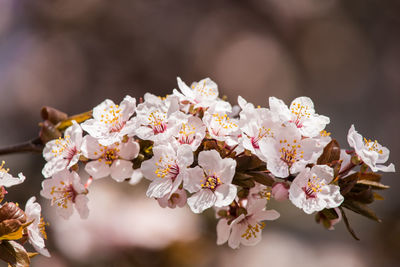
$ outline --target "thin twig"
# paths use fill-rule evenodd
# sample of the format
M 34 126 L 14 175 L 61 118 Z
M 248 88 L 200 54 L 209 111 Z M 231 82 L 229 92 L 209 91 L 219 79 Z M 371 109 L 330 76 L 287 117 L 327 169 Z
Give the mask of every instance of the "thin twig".
M 18 144 L 13 145 L 1 148 L 0 149 L 0 155 L 14 154 L 17 153 L 32 152 L 41 153 L 43 150 L 43 145 L 40 139 L 41 138 L 37 138 L 32 140 Z

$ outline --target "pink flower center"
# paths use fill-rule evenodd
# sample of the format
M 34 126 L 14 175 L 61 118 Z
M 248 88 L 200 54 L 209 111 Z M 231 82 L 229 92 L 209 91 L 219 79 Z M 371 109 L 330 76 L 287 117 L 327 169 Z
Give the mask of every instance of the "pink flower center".
M 265 222 L 261 222 L 257 223 L 255 225 L 247 224 L 247 228 L 243 234 L 242 233 L 241 237 L 246 239 L 247 240 L 251 239 L 252 238 L 256 238 L 258 234 L 261 234 L 261 230 L 265 228 Z
M 55 140 L 55 147 L 51 150 L 54 155 L 54 157 L 60 157 L 60 156 L 68 161 L 68 165 L 72 159 L 78 152 L 78 150 L 75 144 L 71 139 L 69 135 L 67 135 L 63 138 L 59 137 L 61 138 Z
M 318 193 L 321 192 L 322 188 L 320 188 L 326 184 L 323 181 L 322 183 L 320 178 L 318 178 L 315 174 L 308 180 L 307 185 L 302 188 L 305 193 L 306 197 L 306 199 L 315 198 L 316 198 Z
M 112 126 L 111 130 L 110 128 L 110 133 L 119 132 L 123 129 L 126 123 L 126 121 L 116 121 Z
M 60 181 L 60 185 L 58 186 L 53 186 L 50 193 L 52 196 L 52 205 L 55 204 L 60 207 L 64 208 L 68 208 L 68 203 L 70 200 L 74 204 L 76 197 L 78 194 L 74 189 L 72 185 L 73 184 L 65 184 L 65 182 L 64 181 Z
M 258 129 L 258 133 L 257 136 L 253 137 L 251 137 L 251 142 L 252 146 L 256 149 L 259 149 L 259 144 L 258 144 L 260 140 L 266 136 L 272 135 L 271 130 L 270 128 L 265 128 L 263 125 L 262 127 Z
M 230 119 L 226 114 L 221 115 L 215 112 L 212 116 L 211 128 L 212 132 L 215 136 L 222 136 L 226 135 L 231 131 L 235 130 L 238 127 L 236 123 L 231 120 Z
M 109 132 L 111 133 L 116 132 L 120 132 L 123 127 L 124 127 L 126 123 L 127 122 L 122 120 L 122 109 L 118 106 L 120 105 L 116 105 L 114 106 L 112 105 L 107 108 L 104 109 L 104 113 L 101 116 L 101 117 L 100 121 L 105 124 L 109 127 Z
M 173 160 L 166 155 L 165 157 L 160 157 L 159 161 L 154 164 L 157 166 L 157 170 L 156 168 L 155 173 L 159 178 L 165 178 L 170 179 L 174 182 L 177 176 L 178 176 L 180 171 L 179 167 L 174 160 Z
M 202 180 L 201 181 L 202 184 L 201 185 L 202 188 L 209 189 L 213 191 L 215 191 L 215 190 L 218 186 L 222 184 L 222 183 L 219 177 L 214 173 L 213 175 L 204 175 L 204 179 Z
M 166 118 L 166 114 L 157 110 L 155 111 L 150 113 L 148 120 L 149 126 L 153 129 L 153 133 L 156 134 L 162 133 L 166 131 L 167 129 Z
M 304 151 L 298 151 L 301 147 L 297 140 L 295 139 L 293 140 L 293 144 L 288 143 L 288 142 L 285 138 L 284 140 L 280 140 L 281 148 L 279 151 L 281 154 L 281 160 L 285 162 L 289 167 L 293 165 L 298 160 L 303 158 Z
M 192 144 L 195 139 L 195 127 L 187 124 L 182 124 L 181 131 L 180 129 L 178 141 L 181 144 Z
M 296 115 L 295 116 L 295 119 L 290 121 L 290 122 L 294 123 L 297 127 L 298 128 L 302 128 L 303 126 L 302 121 L 301 121 L 304 117 L 309 118 L 310 118 L 311 114 L 309 111 L 309 106 L 306 106 L 299 103 L 292 105 L 291 110 L 292 114 Z

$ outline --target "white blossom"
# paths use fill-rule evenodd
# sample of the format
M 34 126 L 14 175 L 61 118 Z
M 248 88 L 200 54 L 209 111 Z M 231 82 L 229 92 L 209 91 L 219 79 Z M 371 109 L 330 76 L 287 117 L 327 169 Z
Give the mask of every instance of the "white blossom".
M 266 159 L 268 170 L 274 175 L 278 177 L 284 178 L 292 174 L 298 173 L 304 169 L 307 164 L 315 163 L 323 151 L 323 147 L 318 144 L 317 140 L 310 138 L 303 139 L 300 133 L 294 125 L 287 125 L 287 126 L 279 128 L 273 138 L 264 139 L 259 142 L 260 147 L 260 151 Z
M 191 87 L 187 86 L 178 76 L 177 78 L 178 86 L 181 92 L 175 89 L 173 91 L 174 95 L 178 96 L 181 103 L 193 104 L 195 109 L 198 108 L 208 108 L 212 104 L 218 99 L 218 85 L 209 78 L 206 78 L 198 82 L 192 83 Z
M 63 170 L 51 176 L 53 177 L 42 182 L 42 189 L 40 193 L 43 197 L 51 200 L 51 205 L 56 205 L 58 214 L 65 219 L 68 219 L 73 213 L 73 205 L 76 208 L 81 218 L 83 219 L 88 217 L 89 211 L 87 205 L 88 199 L 86 195 L 88 191 L 81 182 L 79 176 L 76 172 L 67 170 Z
M 28 240 L 30 244 L 34 247 L 36 251 L 45 256 L 50 258 L 50 254 L 45 247 L 45 243 L 44 239 L 48 239 L 46 234 L 45 229 L 46 224 L 41 216 L 41 207 L 39 203 L 35 202 L 37 198 L 31 197 L 27 202 L 25 208 L 25 212 L 28 222 L 32 222 L 27 226 L 28 236 Z
M 150 140 L 159 143 L 168 139 L 172 136 L 176 136 L 178 133 L 182 122 L 183 122 L 187 119 L 187 115 L 180 111 L 177 96 L 169 96 L 164 99 L 160 98 L 148 93 L 146 93 L 144 97 L 144 102 L 138 105 L 136 121 L 136 133 L 138 137 L 144 140 Z
M 331 121 L 328 117 L 321 115 L 316 114 L 314 109 L 314 105 L 311 99 L 307 97 L 299 97 L 293 100 L 289 108 L 286 105 L 283 101 L 274 97 L 270 97 L 269 102 L 270 110 L 279 116 L 283 123 L 287 123 L 294 124 L 299 129 L 301 134 L 306 137 L 314 137 L 318 135 L 325 127 Z
M 395 167 L 392 163 L 387 166 L 381 165 L 388 160 L 390 151 L 389 149 L 383 146 L 376 141 L 368 140 L 358 133 L 355 128 L 353 124 L 349 130 L 347 138 L 349 145 L 355 149 L 356 154 L 360 157 L 362 161 L 366 164 L 375 172 L 379 171 L 388 172 L 395 172 Z
M 128 178 L 131 178 L 133 171 L 133 163 L 130 161 L 137 157 L 140 149 L 139 144 L 130 138 L 121 142 L 118 142 L 108 146 L 104 146 L 99 143 L 98 140 L 89 135 L 84 137 L 82 145 L 82 154 L 87 158 L 92 160 L 85 165 L 85 170 L 95 179 L 102 178 L 110 175 L 115 181 L 121 182 Z
M 151 182 L 147 191 L 146 196 L 153 198 L 161 198 L 167 195 L 170 197 L 179 187 L 184 179 L 187 179 L 188 172 L 188 168 L 193 162 L 193 152 L 189 145 L 182 145 L 176 148 L 169 144 L 167 145 L 158 145 L 153 147 L 153 158 L 143 162 L 141 166 L 141 171 L 146 179 L 150 180 Z
M 262 199 L 252 202 L 248 202 L 246 209 L 248 214 L 242 214 L 231 222 L 230 226 L 226 218 L 220 219 L 217 225 L 217 244 L 220 245 L 228 241 L 229 246 L 234 249 L 238 248 L 242 244 L 248 246 L 253 246 L 260 242 L 262 237 L 262 229 L 264 229 L 266 225 L 263 221 L 268 220 L 275 220 L 279 218 L 280 214 L 274 210 L 265 210 L 267 201 Z
M 204 210 L 213 206 L 220 207 L 228 205 L 234 200 L 238 189 L 231 183 L 235 173 L 236 161 L 230 158 L 226 158 L 222 159 L 216 150 L 200 151 L 198 158 L 198 164 L 200 165 L 188 170 L 189 174 L 184 181 L 184 188 L 191 193 L 195 193 L 187 201 L 187 202 L 192 211 L 196 213 L 202 213 Z
M 214 105 L 208 109 L 205 113 L 203 117 L 203 121 L 207 128 L 210 137 L 219 141 L 224 141 L 228 146 L 232 146 L 238 144 L 238 138 L 240 133 L 240 129 L 238 125 L 238 120 L 236 119 L 230 118 L 224 110 L 221 110 L 219 105 Z
M 136 99 L 129 96 L 126 96 L 120 104 L 121 105 L 117 105 L 111 100 L 107 99 L 93 109 L 93 118 L 86 121 L 80 126 L 93 137 L 98 139 L 99 143 L 105 146 L 111 145 L 111 144 L 122 141 L 125 135 L 132 136 L 135 134 L 135 121 L 129 118 L 134 114 L 136 107 Z
M 181 127 L 180 125 L 179 131 L 175 136 L 177 141 L 180 145 L 185 144 L 189 145 L 193 151 L 196 151 L 198 147 L 199 147 L 205 136 L 206 132 L 206 127 L 201 119 L 197 117 L 193 116 L 190 116 L 181 122 Z
M 298 174 L 292 183 L 289 190 L 289 198 L 294 205 L 299 208 L 304 210 L 304 212 L 308 214 L 328 208 L 334 208 L 339 206 L 343 202 L 344 198 L 340 193 L 340 187 L 334 184 L 330 184 L 333 179 L 333 169 L 326 165 L 316 165 L 311 168 L 307 168 Z
M 64 133 L 64 137 L 53 140 L 47 142 L 43 151 L 43 156 L 47 162 L 44 167 L 42 171 L 43 176 L 47 178 L 60 171 L 70 167 L 78 163 L 81 153 L 82 133 L 82 129 L 80 125 L 74 120 L 72 126 L 68 127 Z
M 255 108 L 253 104 L 249 103 L 240 96 L 238 98 L 238 102 L 242 110 L 240 114 L 239 126 L 242 134 L 240 141 L 244 148 L 250 151 L 255 154 L 261 159 L 265 161 L 266 159 L 260 151 L 259 142 L 264 139 L 273 137 L 276 130 L 279 125 L 279 121 L 274 114 L 265 108 Z
M 3 160 L 0 166 L 0 187 L 11 187 L 11 186 L 20 184 L 24 182 L 26 178 L 25 177 L 21 172 L 20 174 L 19 172 L 18 177 L 14 177 L 10 174 L 8 173 L 9 171 L 9 169 L 4 168 L 5 162 Z

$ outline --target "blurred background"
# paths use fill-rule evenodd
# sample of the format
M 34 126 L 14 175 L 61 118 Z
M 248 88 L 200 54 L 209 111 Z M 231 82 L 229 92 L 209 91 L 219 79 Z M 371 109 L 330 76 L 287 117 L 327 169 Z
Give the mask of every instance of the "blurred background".
M 240 1 L 116 0 L 112 1 L 90 0 L 71 1 L 53 0 L 0 0 L 0 147 L 21 142 L 37 137 L 41 106 L 50 105 L 73 115 L 88 110 L 107 98 L 119 103 L 126 94 L 138 98 L 146 92 L 164 95 L 176 88 L 176 75 L 188 83 L 209 77 L 218 83 L 221 95 L 226 94 L 231 103 L 236 103 L 238 94 L 258 105 L 266 106 L 268 96 L 276 96 L 288 103 L 297 96 L 306 95 L 313 99 L 318 113 L 332 118 L 327 130 L 345 147 L 347 132 L 353 122 L 360 133 L 380 142 L 391 149 L 390 161 L 399 167 L 400 149 L 399 135 L 400 65 L 400 2 L 395 0 L 254 0 Z M 36 195 L 45 210 L 45 217 L 49 223 L 47 244 L 52 255 L 50 259 L 39 256 L 33 260 L 33 266 L 197 266 L 294 266 L 400 266 L 400 206 L 398 174 L 385 174 L 383 182 L 393 188 L 383 193 L 385 200 L 372 205 L 383 222 L 379 224 L 348 212 L 349 220 L 362 241 L 353 240 L 341 222 L 333 233 L 314 223 L 314 216 L 308 216 L 288 203 L 270 202 L 270 207 L 280 210 L 281 219 L 267 224 L 262 242 L 255 247 L 243 247 L 238 250 L 216 245 L 214 213 L 210 210 L 201 216 L 193 215 L 187 208 L 171 210 L 160 208 L 156 201 L 145 198 L 145 180 L 135 187 L 105 179 L 95 182 L 90 193 L 90 218 L 84 221 L 76 217 L 66 221 L 55 216 L 49 206 L 39 195 L 44 160 L 37 154 L 1 156 L 14 175 L 23 170 L 28 179 L 24 184 L 9 189 L 8 199 L 18 201 L 22 206 L 31 195 Z

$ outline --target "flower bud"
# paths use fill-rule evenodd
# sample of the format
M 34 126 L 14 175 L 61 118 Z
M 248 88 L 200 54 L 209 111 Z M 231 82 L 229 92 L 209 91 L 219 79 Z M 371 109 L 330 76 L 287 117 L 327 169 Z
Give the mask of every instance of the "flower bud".
M 26 216 L 24 212 L 14 203 L 5 203 L 0 209 L 0 240 L 6 239 L 11 240 L 15 240 L 20 239 L 23 235 L 23 229 L 24 225 L 23 225 L 26 221 Z
M 24 224 L 26 221 L 26 216 L 24 212 L 14 203 L 10 202 L 6 202 L 0 209 L 0 222 L 4 221 L 5 220 L 13 219 L 17 220 L 22 224 Z
M 56 124 L 67 119 L 68 118 L 67 114 L 54 108 L 46 106 L 43 106 L 41 110 L 41 118 L 42 116 L 43 120 L 47 120 L 51 122 L 52 124 Z
M 274 184 L 272 188 L 272 192 L 271 192 L 274 199 L 278 201 L 283 201 L 288 199 L 289 193 L 288 194 L 289 189 L 289 185 L 285 183 L 281 182 Z
M 46 120 L 38 124 L 41 128 L 39 135 L 40 139 L 44 145 L 45 144 L 49 141 L 60 137 L 61 137 L 61 133 L 50 121 Z

